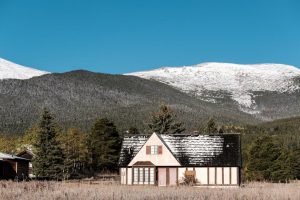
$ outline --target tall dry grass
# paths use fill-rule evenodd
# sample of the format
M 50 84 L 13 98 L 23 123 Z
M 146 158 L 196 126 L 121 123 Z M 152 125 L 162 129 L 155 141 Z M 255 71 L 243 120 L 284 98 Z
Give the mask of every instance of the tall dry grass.
M 212 188 L 178 187 L 171 187 L 127 186 L 122 186 L 118 184 L 110 182 L 94 184 L 82 183 L 46 182 L 40 182 L 36 181 L 28 182 L 22 182 L 0 181 L 0 200 L 12 200 L 17 199 L 28 200 L 77 199 L 81 200 L 98 199 L 122 199 L 139 200 L 148 199 L 153 200 L 162 199 L 175 200 L 179 199 L 222 200 L 233 200 L 237 199 L 248 200 L 272 200 L 291 199 L 300 200 L 300 183 L 282 184 L 260 183 L 251 183 L 239 188 Z

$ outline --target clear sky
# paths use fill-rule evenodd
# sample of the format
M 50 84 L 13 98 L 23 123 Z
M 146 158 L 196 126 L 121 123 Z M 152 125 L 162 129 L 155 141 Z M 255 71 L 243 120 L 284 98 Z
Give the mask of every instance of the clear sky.
M 249 64 L 258 63 L 283 63 L 300 67 L 300 0 L 181 0 L 105 0 L 0 0 L 0 57 L 10 60 L 19 64 L 53 72 L 62 72 L 77 69 L 84 69 L 92 71 L 110 73 L 123 73 L 157 68 L 163 66 L 175 66 L 190 65 L 205 62 L 228 62 Z

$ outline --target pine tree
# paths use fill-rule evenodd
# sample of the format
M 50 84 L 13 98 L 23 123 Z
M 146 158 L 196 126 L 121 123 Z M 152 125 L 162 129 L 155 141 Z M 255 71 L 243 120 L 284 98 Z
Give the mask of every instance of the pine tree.
M 117 130 L 115 126 L 112 122 L 105 118 L 101 119 L 98 119 L 93 126 L 89 138 L 89 151 L 91 160 L 90 160 L 93 170 L 97 171 L 101 170 L 102 171 L 113 171 L 117 169 L 117 162 L 119 157 L 120 147 L 120 137 Z
M 153 113 L 151 117 L 151 121 L 148 125 L 149 129 L 153 132 L 155 132 L 159 134 L 171 134 L 180 133 L 184 131 L 185 129 L 182 122 L 176 122 L 176 116 L 173 112 L 168 106 L 164 105 L 162 105 L 159 111 L 155 113 Z
M 289 159 L 286 163 L 288 168 L 291 170 L 292 178 L 292 179 L 299 180 L 300 180 L 300 149 L 297 147 L 295 147 L 291 149 L 289 155 Z
M 214 119 L 212 118 L 210 118 L 207 123 L 206 132 L 207 133 L 218 133 L 218 128 Z
M 38 179 L 57 180 L 62 178 L 64 167 L 64 161 L 63 154 L 56 137 L 57 133 L 57 128 L 53 117 L 47 109 L 44 109 L 39 125 L 39 130 L 38 137 L 34 146 L 34 151 L 35 155 L 33 159 L 33 166 L 34 173 Z
M 279 173 L 283 173 L 282 171 L 284 163 L 282 162 L 285 158 L 279 158 L 283 155 L 281 147 L 277 144 L 275 142 L 273 138 L 269 136 L 263 136 L 256 139 L 251 145 L 247 157 L 248 157 L 248 161 L 246 165 L 246 175 L 249 180 L 262 181 L 279 181 L 277 180 L 273 180 L 274 176 Z

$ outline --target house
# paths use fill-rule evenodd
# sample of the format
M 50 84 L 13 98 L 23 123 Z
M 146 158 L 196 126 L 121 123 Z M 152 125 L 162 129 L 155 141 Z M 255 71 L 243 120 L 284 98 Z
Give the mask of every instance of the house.
M 9 154 L 3 153 L 0 152 L 0 179 L 25 179 L 28 177 L 29 165 L 29 160 L 25 158 L 23 158 Z
M 124 137 L 122 144 L 119 161 L 121 180 L 121 184 L 128 185 L 147 185 L 170 186 L 175 186 L 184 183 L 187 179 L 191 178 L 196 181 L 196 185 L 201 186 L 240 186 L 240 180 L 241 156 L 240 134 L 205 135 L 183 134 L 166 135 L 153 133 L 151 136 L 147 135 L 137 135 Z
M 32 160 L 34 155 L 32 151 L 29 149 L 27 149 L 17 154 L 18 157 L 24 158 L 28 160 L 29 162 L 28 176 L 29 178 L 33 178 L 34 176 L 32 170 L 33 172 L 32 165 Z

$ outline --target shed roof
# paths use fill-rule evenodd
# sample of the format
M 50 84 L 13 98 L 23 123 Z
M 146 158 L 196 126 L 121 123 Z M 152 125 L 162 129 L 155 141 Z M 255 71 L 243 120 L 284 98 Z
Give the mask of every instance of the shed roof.
M 241 166 L 240 134 L 199 135 L 191 134 L 175 134 L 171 135 L 163 134 L 159 135 L 157 134 L 165 145 L 179 162 L 183 166 Z M 138 135 L 132 136 L 124 137 L 122 145 L 119 163 L 120 166 L 127 166 L 129 163 L 142 147 L 146 142 L 150 136 L 148 135 Z
M 6 159 L 11 160 L 27 160 L 27 161 L 29 160 L 21 157 L 20 157 L 10 154 L 0 152 L 0 160 L 8 160 Z

